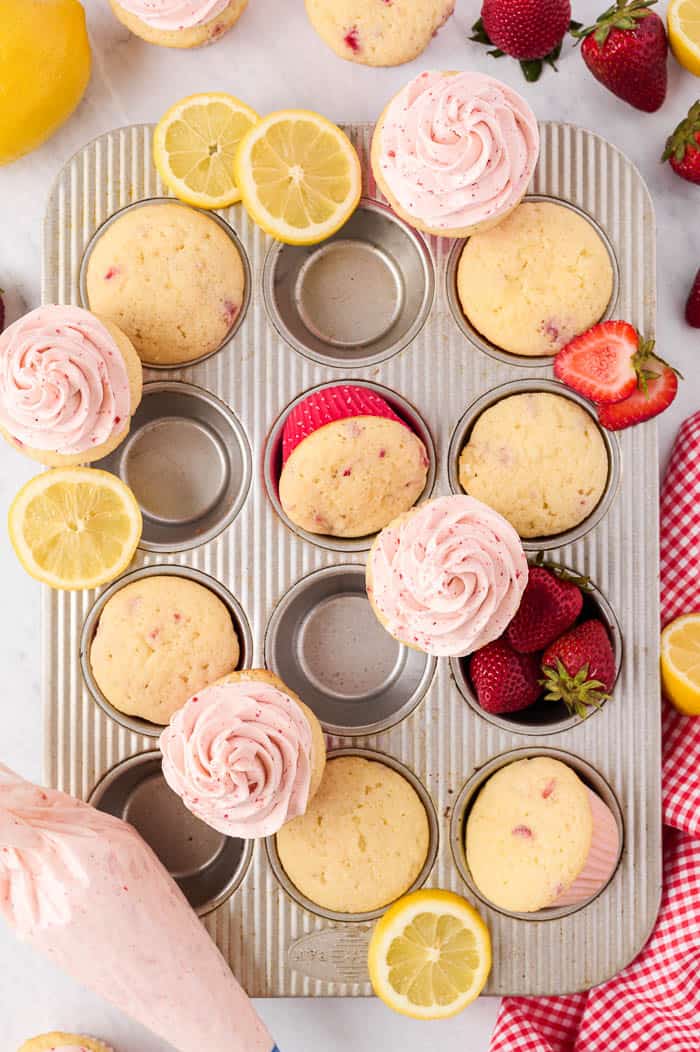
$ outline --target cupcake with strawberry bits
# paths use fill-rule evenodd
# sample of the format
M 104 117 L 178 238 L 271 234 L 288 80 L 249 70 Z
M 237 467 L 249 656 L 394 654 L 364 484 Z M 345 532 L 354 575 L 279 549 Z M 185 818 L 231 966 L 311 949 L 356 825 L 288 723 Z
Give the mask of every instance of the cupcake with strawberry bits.
M 0 336 L 0 432 L 17 450 L 51 468 L 91 463 L 105 457 L 117 447 L 128 434 L 131 418 L 141 400 L 142 382 L 141 362 L 131 342 L 117 326 L 78 307 L 49 305 L 33 310 L 8 327 Z
M 344 538 L 364 537 L 376 533 L 395 517 L 411 508 L 424 491 L 430 462 L 426 446 L 385 400 L 371 388 L 358 385 L 339 385 L 319 389 L 292 407 L 284 423 L 282 442 L 282 467 L 279 479 L 279 499 L 284 511 L 292 523 L 311 533 Z
M 321 783 L 326 761 L 325 737 L 316 717 L 280 679 L 266 670 L 248 670 L 229 674 L 191 697 L 173 716 L 159 739 L 164 777 L 171 788 L 195 816 L 226 836 L 250 839 L 264 838 L 275 834 L 287 821 L 304 814 Z
M 121 23 L 137 36 L 149 43 L 161 46 L 185 49 L 194 48 L 212 43 L 219 39 L 235 24 L 247 5 L 248 0 L 110 0 L 112 10 Z
M 477 500 L 467 496 L 453 495 L 429 501 L 395 520 L 379 534 L 369 554 L 367 566 L 367 593 L 378 620 L 398 642 L 437 657 L 462 657 L 498 638 L 516 613 L 528 579 L 528 565 L 518 534 L 502 516 Z
M 511 212 L 524 196 L 538 159 L 539 135 L 536 119 L 528 104 L 511 88 L 490 76 L 474 72 L 432 72 L 421 73 L 390 101 L 376 125 L 371 152 L 372 168 L 378 186 L 398 216 L 419 230 L 439 236 L 462 238 L 497 224 Z

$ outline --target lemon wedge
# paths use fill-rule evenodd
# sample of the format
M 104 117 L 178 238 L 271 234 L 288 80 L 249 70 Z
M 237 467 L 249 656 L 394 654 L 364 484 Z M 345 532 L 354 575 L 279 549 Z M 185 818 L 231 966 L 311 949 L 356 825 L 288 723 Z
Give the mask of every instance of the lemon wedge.
M 378 922 L 371 937 L 368 956 L 369 972 L 374 992 L 393 1010 L 416 1019 L 442 1019 L 456 1014 L 475 999 L 483 989 L 491 968 L 491 942 L 487 926 L 476 911 L 466 900 L 451 892 L 436 890 L 420 890 L 404 897 L 394 904 Z
M 678 710 L 688 715 L 700 715 L 700 611 L 679 617 L 666 626 L 661 635 L 661 675 L 664 694 Z
M 132 492 L 119 478 L 102 470 L 78 467 L 52 469 L 33 478 L 19 491 L 10 508 L 8 525 L 11 542 L 22 566 L 32 576 L 55 589 L 88 589 L 111 581 L 125 570 L 131 562 L 141 536 L 142 524 L 141 512 Z
M 362 184 L 360 163 L 356 151 L 347 136 L 332 122 L 313 112 L 301 110 L 285 110 L 268 115 L 244 135 L 235 158 L 234 173 L 246 209 L 259 226 L 278 240 L 292 244 L 314 244 L 331 236 L 347 221 L 359 202 Z
M 243 136 L 259 119 L 257 113 L 238 99 L 225 93 L 203 93 L 184 98 L 169 109 L 159 122 L 155 130 L 153 144 L 154 161 L 164 183 L 181 201 L 205 209 L 224 208 L 240 200 L 240 192 L 234 178 L 233 167 L 234 157 Z
M 669 38 L 672 50 L 677 60 L 684 68 L 697 76 L 700 76 L 700 0 L 671 0 L 668 10 L 667 19 Z

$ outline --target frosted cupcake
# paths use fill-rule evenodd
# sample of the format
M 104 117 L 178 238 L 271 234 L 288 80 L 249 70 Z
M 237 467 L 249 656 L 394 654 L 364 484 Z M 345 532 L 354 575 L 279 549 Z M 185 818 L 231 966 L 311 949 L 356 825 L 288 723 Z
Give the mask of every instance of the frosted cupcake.
M 371 148 L 372 169 L 379 188 L 399 216 L 422 232 L 449 237 L 464 237 L 498 223 L 515 208 L 525 194 L 538 157 L 539 135 L 535 116 L 527 103 L 514 90 L 490 76 L 473 72 L 447 73 L 432 71 L 419 75 L 391 100 L 377 122 Z
M 221 37 L 235 24 L 247 5 L 248 0 L 110 0 L 115 16 L 134 34 L 149 43 L 167 47 L 189 49 L 213 43 Z
M 378 620 L 399 643 L 438 657 L 464 656 L 498 638 L 515 615 L 528 580 L 528 566 L 519 537 L 511 525 L 498 513 L 471 497 L 456 495 L 430 500 L 397 519 L 379 534 L 370 552 L 367 565 L 367 593 Z
M 18 1052 L 114 1052 L 111 1048 L 99 1040 L 82 1035 L 78 1035 L 62 1032 L 49 1032 L 27 1040 L 20 1047 Z
M 326 753 L 323 732 L 315 716 L 294 693 L 273 674 L 261 669 L 232 673 L 191 697 L 173 716 L 160 738 L 164 778 L 194 815 L 218 831 L 230 837 L 257 839 L 273 835 L 289 820 L 304 814 L 322 782 Z
M 51 467 L 71 466 L 97 461 L 114 450 L 128 434 L 131 418 L 140 402 L 142 389 L 142 369 L 140 360 L 129 339 L 117 326 L 78 307 L 49 305 L 33 310 L 8 327 L 0 336 L 0 432 L 17 449 L 29 457 Z
M 534 912 L 546 908 L 576 905 L 590 899 L 608 882 L 616 866 L 620 844 L 617 824 L 611 811 L 566 764 L 548 757 L 518 760 L 502 768 L 490 777 L 479 793 L 468 817 L 466 831 L 466 856 L 473 880 L 484 896 L 497 907 L 514 912 Z

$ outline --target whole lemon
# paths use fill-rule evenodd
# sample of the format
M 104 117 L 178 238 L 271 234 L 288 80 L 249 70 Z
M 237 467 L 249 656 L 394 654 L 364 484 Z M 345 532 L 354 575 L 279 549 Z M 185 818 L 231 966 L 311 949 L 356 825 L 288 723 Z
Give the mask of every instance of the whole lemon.
M 64 123 L 76 108 L 84 93 L 90 77 L 91 57 L 83 6 L 76 0 L 0 0 L 0 165 L 8 163 L 38 147 Z

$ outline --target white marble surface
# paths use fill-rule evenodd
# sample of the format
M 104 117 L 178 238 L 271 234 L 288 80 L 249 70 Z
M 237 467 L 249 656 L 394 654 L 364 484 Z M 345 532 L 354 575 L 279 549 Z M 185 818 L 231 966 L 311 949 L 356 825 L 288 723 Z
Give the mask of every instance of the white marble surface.
M 663 460 L 679 424 L 700 402 L 696 362 L 700 353 L 700 333 L 686 326 L 682 317 L 684 298 L 700 258 L 696 221 L 700 189 L 678 179 L 658 161 L 667 134 L 700 94 L 700 82 L 671 62 L 669 96 L 660 114 L 639 114 L 603 90 L 589 75 L 580 56 L 567 44 L 558 75 L 548 70 L 537 85 L 525 85 L 515 62 L 487 58 L 485 51 L 467 40 L 480 0 L 458 0 L 456 14 L 423 56 L 408 66 L 382 71 L 343 63 L 321 44 L 306 21 L 302 0 L 253 0 L 236 29 L 212 49 L 182 53 L 151 47 L 132 37 L 112 18 L 106 0 L 86 0 L 95 59 L 93 78 L 85 100 L 70 123 L 38 152 L 0 171 L 0 285 L 6 290 L 10 321 L 40 301 L 40 224 L 48 189 L 59 167 L 86 141 L 115 125 L 156 120 L 172 101 L 193 92 L 221 88 L 242 97 L 261 112 L 293 105 L 318 109 L 335 120 L 373 120 L 391 94 L 423 68 L 475 68 L 494 73 L 525 93 L 540 118 L 567 120 L 594 129 L 620 146 L 639 165 L 655 199 L 659 234 L 659 308 L 657 334 L 661 354 L 680 366 L 687 378 L 672 409 L 660 421 Z M 315 1001 L 265 1001 L 259 1007 L 284 1052 L 309 1052 L 331 1048 L 340 1052 L 371 1052 L 379 1046 L 413 1052 L 439 1044 L 443 1052 L 484 1052 L 497 1009 L 497 1001 L 483 998 L 457 1019 L 443 1024 L 421 1024 L 395 1017 L 376 1002 Z M 28 1035 L 56 1028 L 99 1034 L 122 1052 L 166 1052 L 164 1046 L 15 942 L 6 929 L 0 926 L 0 1044 L 10 1052 Z M 0 634 L 4 672 L 1 759 L 29 778 L 39 779 L 41 764 L 39 590 L 18 568 L 3 529 L 0 538 Z M 35 468 L 4 445 L 0 452 L 0 515 L 3 519 L 12 496 Z M 575 18 L 591 21 L 605 5 L 601 0 L 574 0 Z

